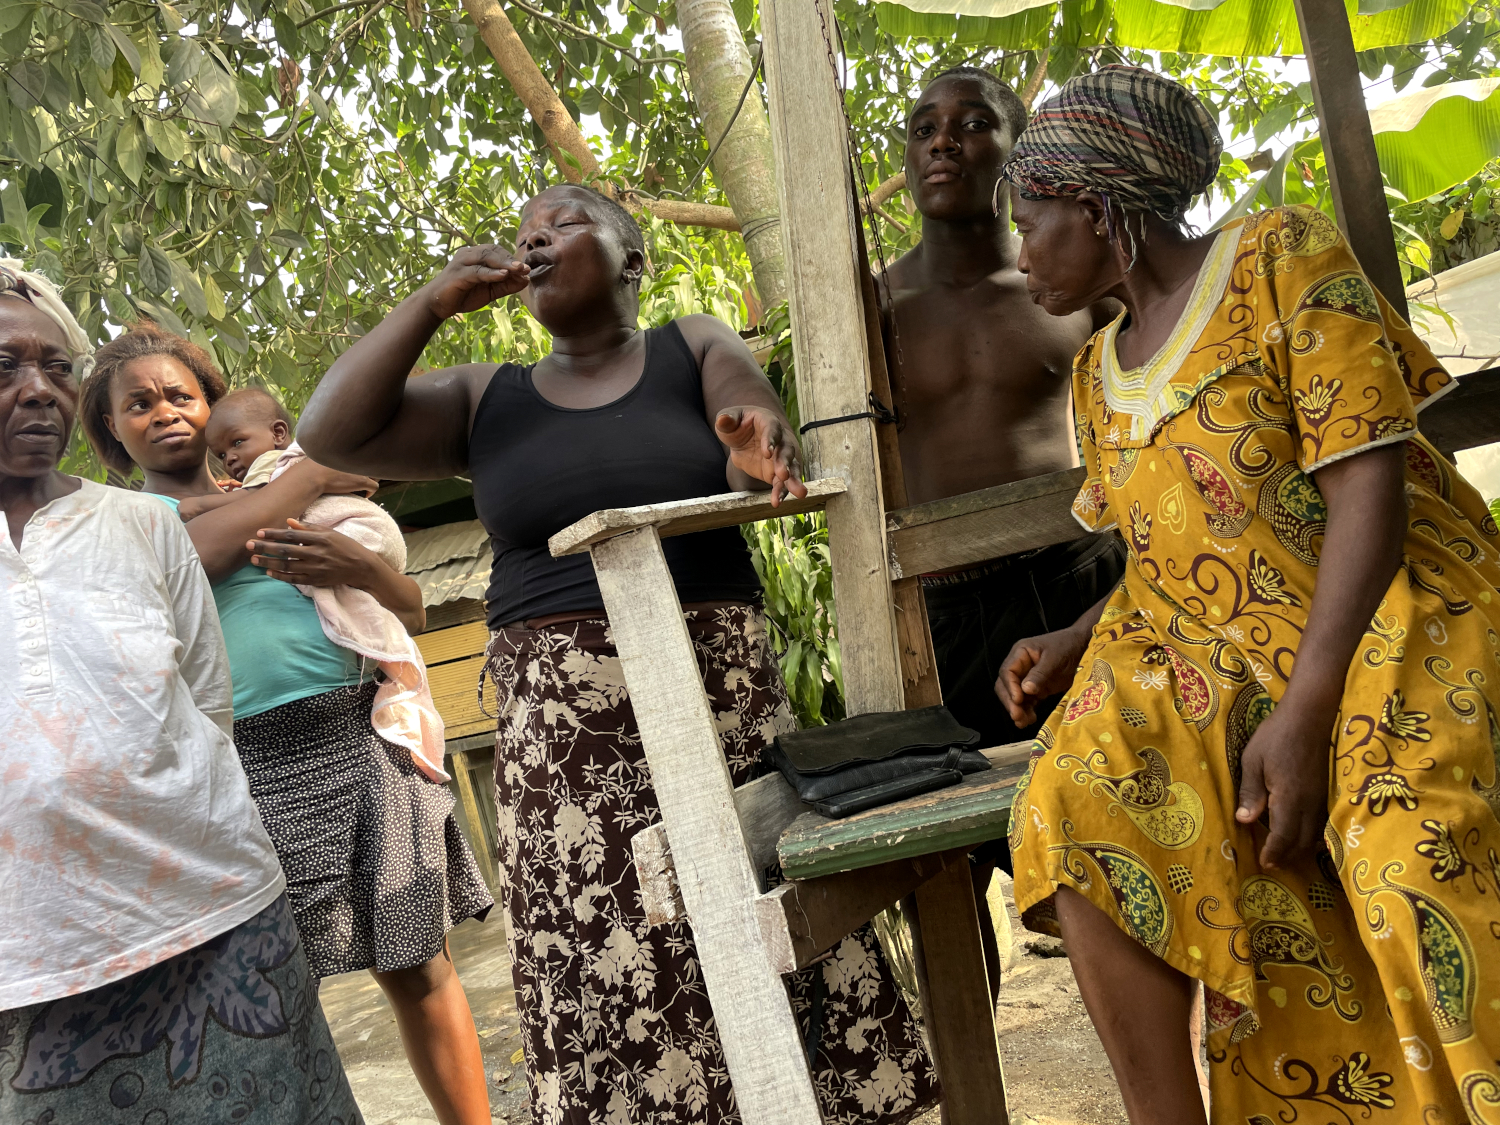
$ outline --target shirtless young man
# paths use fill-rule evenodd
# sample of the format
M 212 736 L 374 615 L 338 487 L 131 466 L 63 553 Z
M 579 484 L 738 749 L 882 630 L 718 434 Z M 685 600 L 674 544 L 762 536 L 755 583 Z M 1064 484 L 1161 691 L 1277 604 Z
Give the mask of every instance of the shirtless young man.
M 1019 241 L 1009 229 L 1008 192 L 1000 192 L 998 214 L 993 203 L 1000 170 L 1028 117 L 1020 99 L 993 74 L 962 66 L 937 75 L 921 93 L 907 123 L 906 180 L 922 218 L 922 239 L 887 272 L 894 315 L 887 311 L 886 330 L 901 427 L 900 448 L 909 503 L 916 504 L 1073 467 L 1078 461 L 1069 397 L 1073 359 L 1093 331 L 1114 316 L 1110 307 L 1066 317 L 1052 317 L 1032 302 L 1017 263 Z M 1117 536 L 1106 534 L 995 560 L 955 573 L 922 576 L 944 702 L 961 722 L 981 732 L 984 747 L 1031 738 L 1057 700 L 1038 706 L 1037 724 L 1018 730 L 995 695 L 1000 667 L 1015 641 L 1068 624 L 1111 589 L 1123 575 L 1124 549 Z

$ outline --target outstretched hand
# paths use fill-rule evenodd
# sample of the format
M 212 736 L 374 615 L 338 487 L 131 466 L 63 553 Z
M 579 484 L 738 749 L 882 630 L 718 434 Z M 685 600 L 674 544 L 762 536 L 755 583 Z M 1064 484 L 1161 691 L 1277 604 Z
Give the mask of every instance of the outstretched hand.
M 1017 641 L 1003 663 L 995 687 L 997 695 L 1018 727 L 1028 726 L 1036 722 L 1036 706 L 1044 700 L 1065 691 L 1071 686 L 1076 670 L 1089 641 L 1090 631 L 1072 627 Z
M 1242 775 L 1235 818 L 1241 825 L 1252 825 L 1268 813 L 1268 834 L 1258 856 L 1261 868 L 1274 869 L 1310 855 L 1322 835 L 1328 816 L 1331 762 L 1330 748 L 1333 720 L 1301 712 L 1284 702 L 1257 726 L 1241 757 Z
M 529 284 L 530 268 L 522 262 L 514 259 L 511 253 L 495 245 L 461 247 L 443 270 L 427 287 L 427 306 L 440 319 L 477 310 L 494 301 L 521 291 Z
M 729 450 L 731 463 L 745 474 L 771 484 L 771 501 L 774 508 L 787 493 L 802 499 L 808 493 L 801 479 L 800 449 L 793 432 L 776 413 L 763 407 L 741 406 L 720 411 L 715 420 L 716 434 Z

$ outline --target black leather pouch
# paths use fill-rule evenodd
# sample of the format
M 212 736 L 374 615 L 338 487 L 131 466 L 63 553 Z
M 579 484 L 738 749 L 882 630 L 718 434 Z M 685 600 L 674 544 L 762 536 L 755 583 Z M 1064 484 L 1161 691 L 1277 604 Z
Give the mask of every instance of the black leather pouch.
M 970 773 L 990 768 L 989 762 L 976 748 L 980 734 L 958 723 L 945 707 L 939 706 L 910 711 L 871 713 L 836 723 L 779 736 L 765 752 L 766 760 L 781 772 L 802 799 L 826 815 L 838 817 L 954 784 Z

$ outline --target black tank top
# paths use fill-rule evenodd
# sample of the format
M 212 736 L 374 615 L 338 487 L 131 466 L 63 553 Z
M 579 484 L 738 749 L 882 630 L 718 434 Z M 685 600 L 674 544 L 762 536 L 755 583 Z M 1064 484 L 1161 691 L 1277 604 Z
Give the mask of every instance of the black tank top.
M 468 447 L 476 511 L 491 537 L 493 558 L 487 617 L 491 628 L 545 615 L 603 607 L 589 553 L 553 558 L 547 548 L 548 537 L 595 511 L 712 495 L 726 491 L 727 452 L 706 419 L 699 368 L 676 322 L 646 332 L 643 376 L 629 392 L 608 405 L 581 410 L 548 403 L 532 384 L 533 365 L 500 365 L 479 403 Z M 738 527 L 664 539 L 665 556 L 682 602 L 733 600 L 760 602 L 761 587 Z

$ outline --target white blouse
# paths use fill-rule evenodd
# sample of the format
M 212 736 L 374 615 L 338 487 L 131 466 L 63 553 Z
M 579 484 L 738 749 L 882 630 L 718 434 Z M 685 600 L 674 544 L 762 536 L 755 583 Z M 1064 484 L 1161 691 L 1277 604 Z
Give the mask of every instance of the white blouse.
M 48 503 L 27 522 L 18 552 L 0 512 L 0 966 L 0 1011 L 83 992 L 143 970 L 253 918 L 283 892 L 285 882 L 232 743 L 231 685 L 224 643 L 210 587 L 190 538 L 172 508 L 153 498 L 83 480 L 81 490 Z

